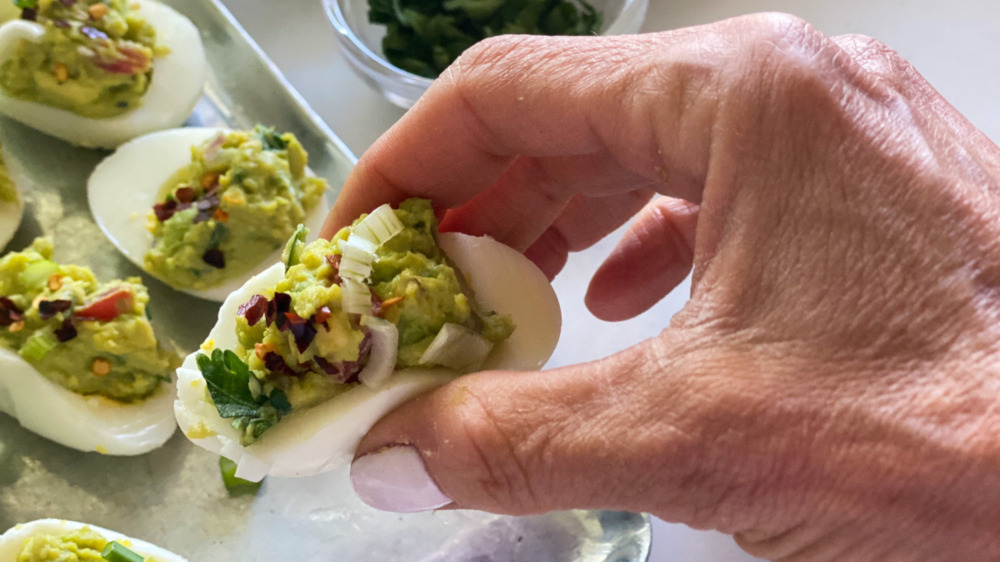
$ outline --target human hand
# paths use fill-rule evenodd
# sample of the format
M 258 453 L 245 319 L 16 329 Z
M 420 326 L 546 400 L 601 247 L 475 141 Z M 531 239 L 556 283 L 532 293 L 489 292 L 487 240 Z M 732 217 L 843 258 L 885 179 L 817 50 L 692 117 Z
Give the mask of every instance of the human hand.
M 360 159 L 325 227 L 325 235 L 378 204 L 420 195 L 447 210 L 441 228 L 491 235 L 523 251 L 553 276 L 570 252 L 588 246 L 636 214 L 626 236 L 591 281 L 587 306 L 605 320 L 631 317 L 654 303 L 694 269 L 691 300 L 662 334 L 604 360 L 537 373 L 488 372 L 469 375 L 400 408 L 380 421 L 360 445 L 351 476 L 362 498 L 383 509 L 408 511 L 448 506 L 519 515 L 573 507 L 647 511 L 667 520 L 732 533 L 743 548 L 760 557 L 812 560 L 1000 559 L 1000 407 L 1000 203 L 1000 150 L 944 101 L 896 52 L 863 37 L 828 38 L 791 16 L 757 15 L 669 33 L 615 38 L 504 37 L 483 43 L 463 55 L 410 112 Z

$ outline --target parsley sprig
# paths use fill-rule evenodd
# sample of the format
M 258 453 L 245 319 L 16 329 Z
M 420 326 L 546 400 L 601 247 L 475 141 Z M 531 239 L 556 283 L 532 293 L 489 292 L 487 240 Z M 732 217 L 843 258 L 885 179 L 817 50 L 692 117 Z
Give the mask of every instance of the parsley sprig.
M 233 419 L 233 426 L 241 432 L 241 444 L 246 446 L 252 443 L 267 430 L 292 411 L 286 393 L 279 389 L 274 389 L 268 394 L 255 395 L 250 386 L 251 373 L 248 366 L 233 351 L 215 349 L 210 356 L 199 353 L 196 358 L 198 366 L 206 382 L 211 397 L 222 418 Z

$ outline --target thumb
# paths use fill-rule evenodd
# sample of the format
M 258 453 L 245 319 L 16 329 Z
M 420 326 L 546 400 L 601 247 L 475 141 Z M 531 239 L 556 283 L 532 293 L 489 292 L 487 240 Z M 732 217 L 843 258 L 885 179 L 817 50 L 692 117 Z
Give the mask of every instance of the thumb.
M 722 439 L 734 428 L 746 429 L 754 401 L 712 373 L 725 372 L 726 367 L 711 360 L 689 363 L 688 345 L 675 329 L 601 361 L 541 372 L 487 372 L 468 375 L 400 407 L 381 420 L 361 443 L 350 473 L 355 489 L 365 502 L 384 511 L 415 512 L 447 506 L 516 515 L 577 508 L 643 511 L 701 526 L 720 526 L 713 502 L 731 487 L 736 463 L 730 462 L 732 438 Z M 732 415 L 723 420 L 718 413 L 728 409 Z M 762 410 L 765 391 L 758 389 Z M 669 360 L 661 350 L 671 349 Z

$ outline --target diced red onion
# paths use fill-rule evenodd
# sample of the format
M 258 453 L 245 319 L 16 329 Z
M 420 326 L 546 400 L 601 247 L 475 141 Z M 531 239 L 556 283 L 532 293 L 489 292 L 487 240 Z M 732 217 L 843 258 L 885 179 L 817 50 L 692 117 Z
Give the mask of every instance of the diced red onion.
M 398 331 L 395 325 L 388 321 L 376 317 L 366 316 L 360 321 L 370 334 L 372 347 L 368 362 L 358 375 L 359 382 L 371 388 L 376 389 L 382 386 L 391 375 L 395 368 L 397 358 L 398 338 Z

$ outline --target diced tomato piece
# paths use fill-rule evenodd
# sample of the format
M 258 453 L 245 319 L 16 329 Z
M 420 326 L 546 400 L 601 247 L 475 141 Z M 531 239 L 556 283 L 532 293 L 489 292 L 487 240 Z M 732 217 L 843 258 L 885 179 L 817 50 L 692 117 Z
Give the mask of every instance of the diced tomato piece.
M 119 315 L 134 312 L 134 293 L 128 288 L 117 288 L 107 292 L 92 302 L 76 310 L 74 315 L 80 318 L 108 321 L 115 320 Z

